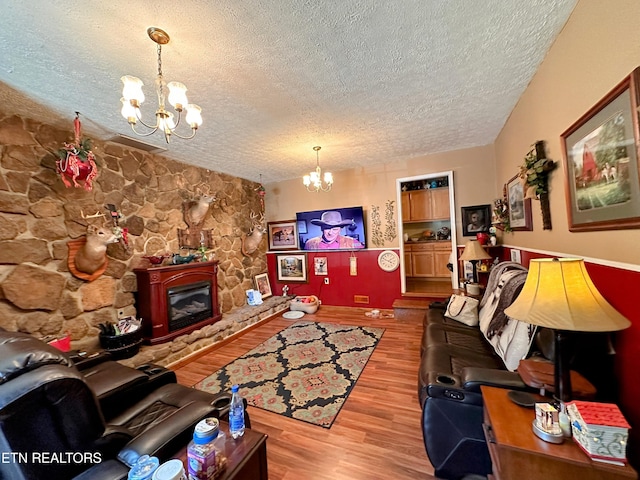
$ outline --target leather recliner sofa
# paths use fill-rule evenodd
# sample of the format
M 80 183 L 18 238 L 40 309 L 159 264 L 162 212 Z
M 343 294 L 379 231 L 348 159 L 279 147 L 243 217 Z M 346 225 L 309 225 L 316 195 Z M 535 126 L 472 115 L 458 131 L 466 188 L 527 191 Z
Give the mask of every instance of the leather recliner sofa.
M 438 478 L 456 480 L 469 475 L 488 475 L 492 468 L 483 428 L 483 404 L 480 386 L 486 385 L 517 390 L 533 390 L 524 383 L 516 370 L 520 359 L 524 357 L 537 357 L 542 361 L 554 361 L 553 332 L 545 328 L 538 328 L 510 319 L 503 312 L 518 296 L 526 277 L 527 269 L 513 262 L 503 262 L 492 269 L 480 307 L 480 326 L 468 326 L 444 316 L 448 302 L 432 303 L 424 319 L 421 360 L 419 371 L 418 392 L 422 408 L 422 429 L 425 448 Z M 575 350 L 571 368 L 580 372 L 603 391 L 611 391 L 610 386 L 603 386 L 603 379 L 611 379 L 612 359 L 607 350 L 608 336 L 601 334 L 581 334 L 579 351 Z M 510 357 L 503 338 L 501 345 L 502 357 L 496 353 L 495 343 L 499 328 L 508 329 L 516 325 L 523 339 L 515 356 Z M 504 337 L 515 336 L 513 328 Z M 494 338 L 494 344 L 490 344 L 488 338 Z M 510 363 L 511 370 L 505 364 L 505 360 Z
M 140 399 L 138 390 L 132 402 L 126 402 L 125 389 L 121 390 L 121 406 L 112 412 L 113 416 L 106 424 L 99 402 L 86 377 L 65 354 L 26 333 L 0 331 L 0 450 L 4 456 L 0 466 L 0 479 L 82 479 L 113 480 L 126 478 L 130 467 L 144 454 L 156 456 L 162 461 L 169 458 L 188 443 L 196 423 L 203 418 L 220 415 L 222 410 L 215 405 L 222 398 L 226 408 L 228 395 L 216 396 L 174 383 L 167 383 L 149 391 Z M 116 365 L 128 370 L 116 361 L 103 367 L 113 369 L 115 389 L 119 388 L 118 374 L 124 373 Z

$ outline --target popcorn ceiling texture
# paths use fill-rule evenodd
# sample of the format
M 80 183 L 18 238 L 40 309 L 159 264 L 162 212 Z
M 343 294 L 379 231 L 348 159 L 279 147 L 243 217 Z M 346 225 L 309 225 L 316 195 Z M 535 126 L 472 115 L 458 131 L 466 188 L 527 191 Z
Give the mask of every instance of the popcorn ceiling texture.
M 0 299 L 0 326 L 8 330 L 27 332 L 39 337 L 70 333 L 73 348 L 98 349 L 98 324 L 116 320 L 118 310 L 136 316 L 134 293 L 137 289 L 134 268 L 150 266 L 143 256 L 178 251 L 177 228 L 185 228 L 182 211 L 182 201 L 195 195 L 196 189 L 208 186 L 217 198 L 205 218 L 203 229 L 212 229 L 215 257 L 219 261 L 218 288 L 223 321 L 177 339 L 168 347 L 161 345 L 141 353 L 141 358 L 161 363 L 175 360 L 216 339 L 223 338 L 264 317 L 264 310 L 256 311 L 255 315 L 237 314 L 246 303 L 245 289 L 253 288 L 253 276 L 266 271 L 266 239 L 251 257 L 243 256 L 240 250 L 242 237 L 251 227 L 250 212 L 260 213 L 260 202 L 255 183 L 116 145 L 96 142 L 92 149 L 97 158 L 99 173 L 90 192 L 77 188 L 66 188 L 55 170 L 55 153 L 69 137 L 71 128 L 66 131 L 0 111 Z M 70 275 L 67 264 L 67 241 L 85 235 L 87 223 L 81 217 L 81 213 L 107 212 L 103 205 L 113 203 L 123 215 L 120 225 L 129 229 L 130 252 L 118 244 L 109 245 L 107 251 L 109 264 L 104 274 L 92 282 L 86 282 Z
M 116 132 L 135 137 L 120 114 L 121 75 L 132 74 L 143 79 L 147 100 L 142 109 L 147 116 L 156 110 L 153 84 L 157 67 L 155 45 L 146 35 L 147 26 L 163 27 L 172 39 L 163 49 L 163 69 L 167 81 L 176 80 L 186 83 L 190 101 L 203 107 L 204 123 L 193 141 L 173 140 L 165 156 L 190 164 L 252 180 L 268 183 L 302 176 L 315 166 L 314 145 L 321 145 L 320 166 L 332 171 L 411 159 L 433 153 L 492 144 L 576 4 L 576 0 L 351 0 L 307 2 L 292 0 L 248 0 L 194 1 L 173 3 L 136 0 L 102 2 L 81 0 L 39 2 L 35 9 L 30 1 L 7 0 L 0 21 L 0 101 L 12 111 L 64 126 L 61 122 L 72 120 L 74 110 L 83 113 L 85 132 L 108 139 Z M 167 146 L 159 134 L 144 139 L 159 146 Z

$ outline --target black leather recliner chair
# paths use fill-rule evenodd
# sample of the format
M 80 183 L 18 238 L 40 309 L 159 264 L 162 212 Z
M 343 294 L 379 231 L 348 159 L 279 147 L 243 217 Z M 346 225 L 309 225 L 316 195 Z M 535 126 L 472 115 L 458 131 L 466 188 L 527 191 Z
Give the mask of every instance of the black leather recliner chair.
M 0 332 L 0 452 L 11 452 L 10 461 L 0 463 L 0 479 L 69 479 L 76 478 L 97 480 L 126 478 L 128 471 L 142 454 L 156 455 L 161 461 L 167 459 L 188 443 L 196 423 L 203 418 L 221 414 L 215 405 L 218 397 L 173 383 L 161 386 L 136 403 L 127 405 L 106 424 L 98 402 L 84 375 L 76 368 L 65 354 L 29 335 L 15 332 Z

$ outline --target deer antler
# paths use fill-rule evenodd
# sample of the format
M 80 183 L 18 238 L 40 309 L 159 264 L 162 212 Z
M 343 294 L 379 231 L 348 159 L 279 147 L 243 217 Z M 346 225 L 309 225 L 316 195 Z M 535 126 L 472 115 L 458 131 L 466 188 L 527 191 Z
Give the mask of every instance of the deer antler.
M 86 220 L 88 219 L 92 219 L 102 217 L 104 218 L 105 217 L 104 213 L 102 213 L 98 211 L 94 214 L 90 215 L 86 215 L 84 214 L 82 208 L 81 210 L 81 217 Z

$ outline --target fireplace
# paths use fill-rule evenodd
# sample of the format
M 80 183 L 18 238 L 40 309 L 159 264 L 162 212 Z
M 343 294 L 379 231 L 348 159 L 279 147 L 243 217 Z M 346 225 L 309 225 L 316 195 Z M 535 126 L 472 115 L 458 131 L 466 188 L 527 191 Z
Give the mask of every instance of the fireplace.
M 213 323 L 221 319 L 217 295 L 217 279 L 218 261 L 154 267 L 133 270 L 137 277 L 138 289 L 136 303 L 138 315 L 142 318 L 144 335 L 147 343 L 156 344 L 168 341 Z

